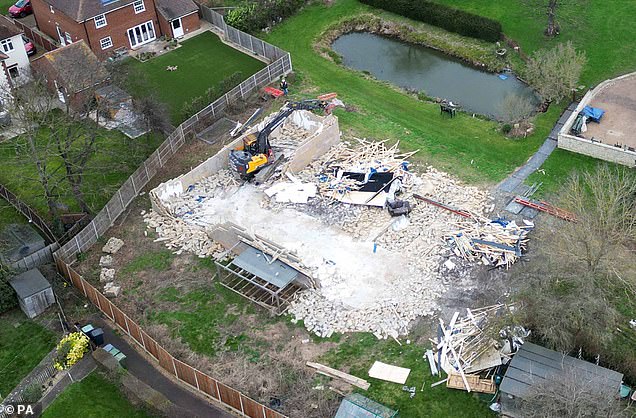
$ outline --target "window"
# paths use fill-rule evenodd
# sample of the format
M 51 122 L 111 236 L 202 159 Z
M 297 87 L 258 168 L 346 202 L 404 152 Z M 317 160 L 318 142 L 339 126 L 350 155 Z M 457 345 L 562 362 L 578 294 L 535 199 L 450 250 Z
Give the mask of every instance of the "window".
M 147 43 L 153 41 L 156 37 L 152 20 L 145 23 L 132 28 L 128 30 L 128 34 L 130 43 L 133 48 Z
M 0 41 L 0 48 L 1 46 L 3 52 L 7 53 L 13 51 L 14 49 L 13 43 L 11 39 L 7 39 Z
M 65 38 L 67 43 L 70 44 L 72 43 L 72 37 L 67 31 L 65 34 Z
M 53 8 L 54 7 L 50 5 L 49 8 L 50 6 L 50 13 L 54 14 L 55 12 Z
M 11 78 L 14 79 L 18 78 L 20 74 L 19 75 L 19 70 L 17 64 L 15 65 L 7 68 L 7 70 Z
M 112 40 L 110 36 L 100 40 L 101 49 L 104 50 L 109 48 L 113 46 Z
M 144 11 L 145 11 L 145 7 L 144 2 L 143 0 L 138 0 L 133 3 L 134 10 L 136 14 L 140 13 Z
M 100 15 L 99 15 L 94 18 L 96 28 L 100 28 L 106 26 L 107 24 L 106 18 L 104 14 Z

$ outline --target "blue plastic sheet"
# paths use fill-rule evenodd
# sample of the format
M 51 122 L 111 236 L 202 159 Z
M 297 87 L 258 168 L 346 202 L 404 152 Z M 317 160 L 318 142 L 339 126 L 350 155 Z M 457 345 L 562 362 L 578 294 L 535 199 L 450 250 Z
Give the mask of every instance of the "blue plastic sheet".
M 589 119 L 595 122 L 599 123 L 601 119 L 605 112 L 605 111 L 599 108 L 595 108 L 590 106 L 585 106 L 581 113 Z

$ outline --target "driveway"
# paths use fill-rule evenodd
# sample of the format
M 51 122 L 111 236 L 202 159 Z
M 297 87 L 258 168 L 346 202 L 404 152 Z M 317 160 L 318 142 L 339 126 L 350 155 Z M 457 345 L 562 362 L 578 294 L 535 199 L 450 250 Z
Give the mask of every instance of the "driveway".
M 111 324 L 100 318 L 95 318 L 90 321 L 96 326 L 104 329 L 104 340 L 105 344 L 109 343 L 115 346 L 127 356 L 126 362 L 128 371 L 137 378 L 162 394 L 177 406 L 190 413 L 189 417 L 206 418 L 231 418 L 234 416 L 202 398 L 197 396 L 190 391 L 184 388 L 179 384 L 168 378 L 155 368 L 155 364 L 151 364 L 145 357 L 140 354 L 129 344 L 125 340 L 114 333 Z

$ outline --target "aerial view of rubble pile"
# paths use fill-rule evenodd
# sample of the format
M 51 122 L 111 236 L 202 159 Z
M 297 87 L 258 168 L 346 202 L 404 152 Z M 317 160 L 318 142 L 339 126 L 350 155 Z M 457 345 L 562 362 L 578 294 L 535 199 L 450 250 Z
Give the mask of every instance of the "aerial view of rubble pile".
M 303 320 L 307 329 L 322 337 L 330 337 L 334 332 L 369 331 L 381 339 L 406 334 L 415 319 L 435 313 L 438 298 L 445 292 L 444 273 L 455 268 L 458 263 L 508 267 L 518 259 L 525 247 L 531 223 L 520 225 L 494 217 L 492 197 L 485 191 L 463 184 L 449 175 L 429 167 L 417 167 L 410 161 L 417 151 L 401 152 L 399 144 L 353 138 L 341 139 L 336 118 L 331 115 L 320 117 L 306 110 L 288 111 L 283 108 L 191 172 L 163 184 L 150 193 L 154 210 L 145 215 L 146 224 L 157 232 L 158 240 L 177 253 L 187 251 L 202 257 L 211 257 L 223 266 L 232 267 L 232 257 L 240 258 L 248 245 L 266 260 L 265 270 L 282 261 L 309 279 L 277 313 L 290 313 L 295 320 Z M 254 144 L 254 136 L 274 124 L 278 124 L 267 139 L 272 151 L 268 156 L 279 154 L 266 175 L 247 180 L 236 174 L 228 162 L 241 144 Z M 270 283 L 238 276 L 278 298 L 286 283 L 274 292 L 276 280 L 264 280 Z M 230 244 L 213 240 L 221 231 L 241 231 Z

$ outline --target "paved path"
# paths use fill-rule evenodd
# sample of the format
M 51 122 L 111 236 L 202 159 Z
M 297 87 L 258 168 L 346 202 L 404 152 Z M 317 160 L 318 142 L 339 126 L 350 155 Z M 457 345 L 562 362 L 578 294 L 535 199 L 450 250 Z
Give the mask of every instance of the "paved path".
M 87 353 L 83 359 L 69 370 L 43 398 L 39 402 L 41 410 L 44 410 L 53 403 L 58 396 L 72 383 L 82 380 L 97 368 L 96 364 L 91 354 Z
M 523 182 L 534 172 L 539 169 L 553 151 L 557 147 L 558 133 L 572 113 L 575 110 L 577 103 L 571 103 L 569 107 L 564 111 L 560 118 L 551 131 L 548 137 L 539 149 L 524 165 L 519 168 L 506 179 L 497 186 L 498 191 L 517 194 L 523 194 L 528 188 Z
M 132 347 L 122 338 L 115 334 L 110 324 L 100 318 L 91 319 L 91 323 L 104 329 L 104 340 L 105 344 L 109 343 L 115 346 L 127 356 L 126 363 L 128 371 L 133 375 L 154 389 L 162 394 L 177 406 L 190 413 L 189 417 L 208 418 L 231 418 L 234 416 L 220 409 L 204 399 L 197 396 L 177 383 L 165 376 L 160 372 L 147 360 Z

